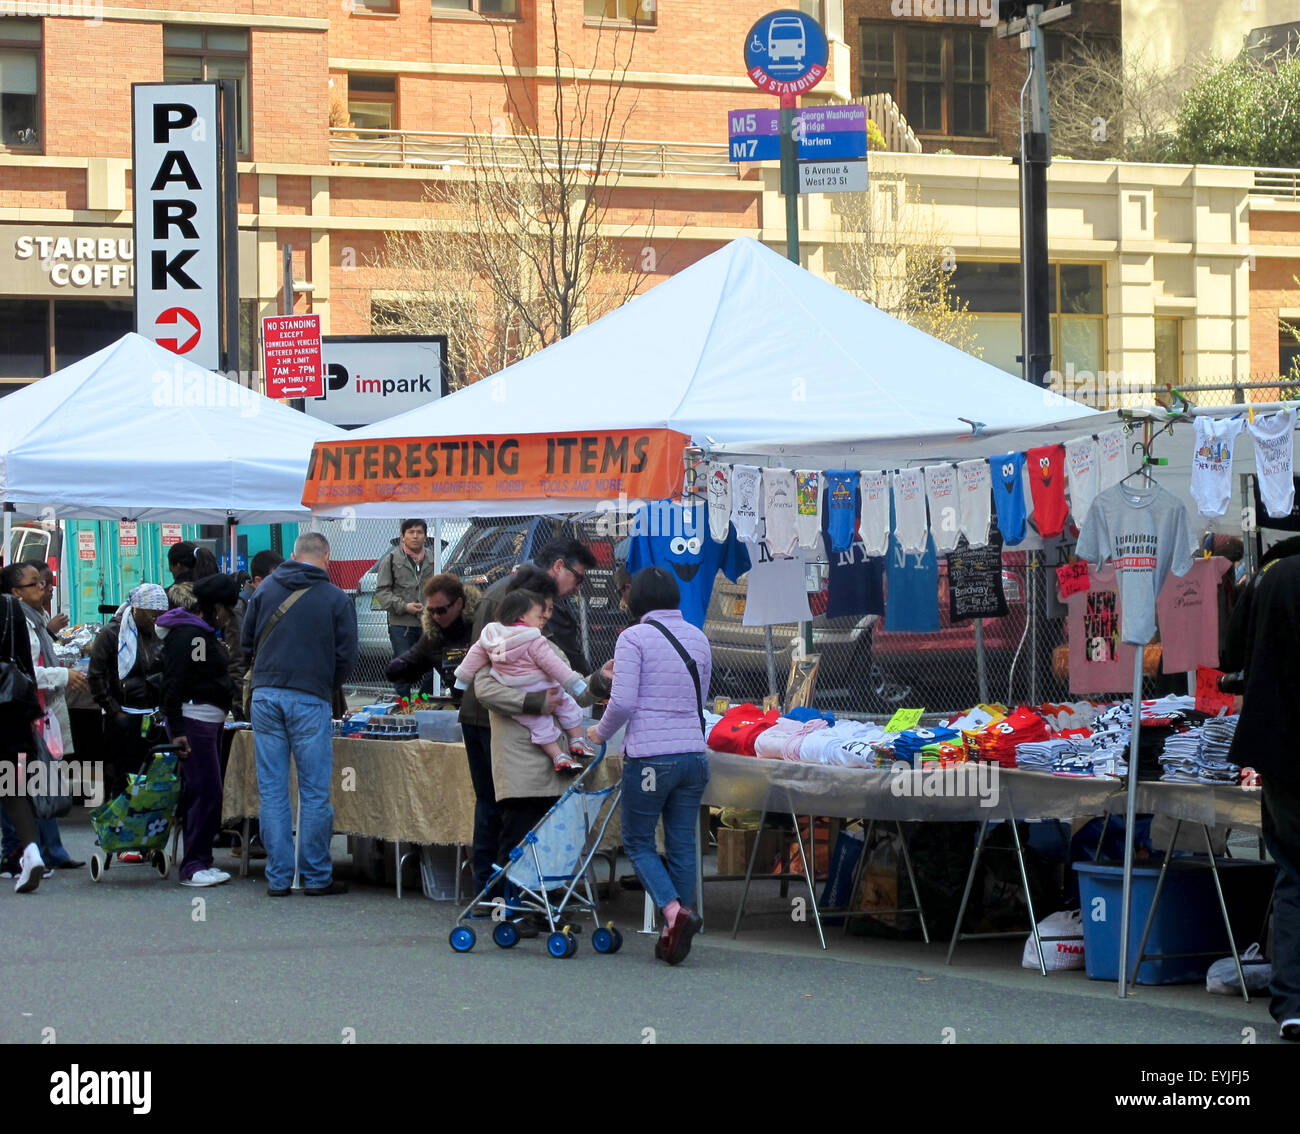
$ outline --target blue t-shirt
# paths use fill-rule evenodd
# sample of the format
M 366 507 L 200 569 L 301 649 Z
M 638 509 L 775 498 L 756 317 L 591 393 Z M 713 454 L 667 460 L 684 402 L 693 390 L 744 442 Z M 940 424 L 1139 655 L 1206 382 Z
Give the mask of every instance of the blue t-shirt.
M 824 511 L 826 518 L 826 527 L 830 535 L 832 552 L 846 552 L 857 535 L 859 473 L 854 470 L 827 470 L 824 475 L 826 486 L 826 501 Z
M 828 599 L 825 614 L 827 618 L 858 618 L 869 614 L 883 615 L 885 610 L 884 595 L 884 559 L 867 557 L 865 545 L 857 533 L 846 552 L 831 551 L 831 541 L 828 528 L 830 514 L 823 508 L 823 537 L 829 569 L 828 578 Z
M 884 629 L 888 632 L 934 632 L 940 629 L 938 598 L 938 564 L 932 537 L 927 536 L 926 551 L 920 555 L 906 553 L 893 533 L 895 526 L 891 501 L 890 547 L 886 562 L 886 608 Z
M 676 502 L 660 500 L 641 507 L 633 515 L 627 566 L 630 575 L 651 564 L 669 570 L 678 584 L 681 596 L 680 607 L 684 620 L 703 629 L 716 574 L 720 570 L 733 582 L 750 569 L 750 557 L 731 526 L 726 544 L 718 544 L 710 535 L 706 504 L 702 502 Z
M 1014 452 L 990 458 L 992 488 L 998 527 L 1006 545 L 1014 545 L 1023 541 L 1026 533 L 1027 512 L 1024 491 L 1023 471 L 1025 463 L 1024 453 Z

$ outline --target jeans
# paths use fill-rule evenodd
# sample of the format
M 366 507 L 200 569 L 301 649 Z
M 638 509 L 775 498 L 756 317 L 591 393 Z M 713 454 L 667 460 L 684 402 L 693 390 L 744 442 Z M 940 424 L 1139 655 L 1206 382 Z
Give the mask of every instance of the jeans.
M 1263 819 L 1262 826 L 1266 847 L 1278 866 L 1274 905 L 1274 935 L 1271 1013 L 1278 1022 L 1300 1018 L 1300 786 L 1265 778 L 1262 787 Z
M 293 815 L 287 787 L 291 751 L 297 774 L 300 807 L 299 862 L 305 887 L 313 889 L 329 886 L 333 878 L 330 845 L 333 833 L 333 810 L 331 800 L 333 752 L 330 703 L 299 690 L 261 686 L 253 692 L 252 711 L 260 801 L 259 817 L 262 840 L 267 852 L 266 877 L 269 889 L 290 888 L 294 873 Z
M 701 800 L 710 775 L 705 754 L 694 752 L 623 760 L 622 828 L 625 851 L 646 891 L 660 910 L 674 899 L 691 908 L 696 903 L 697 837 Z M 666 862 L 657 854 L 655 836 L 657 822 L 662 814 L 664 826 Z
M 388 630 L 394 659 L 405 653 L 419 642 L 423 633 L 422 628 L 418 626 L 412 627 L 389 624 Z M 432 669 L 421 681 L 416 692 L 432 695 Z M 409 698 L 413 692 L 410 683 L 395 683 L 394 689 L 397 696 L 401 698 Z
M 56 866 L 60 863 L 71 860 L 71 855 L 63 846 L 57 819 L 35 819 L 38 846 L 43 860 L 47 866 Z M 6 811 L 0 810 L 0 858 L 8 857 L 20 854 L 23 849 L 16 830 Z
M 474 817 L 472 868 L 476 892 L 483 890 L 492 874 L 492 866 L 497 853 L 501 835 L 501 812 L 496 800 L 492 769 L 490 728 L 471 724 L 461 724 L 471 779 L 476 798 Z

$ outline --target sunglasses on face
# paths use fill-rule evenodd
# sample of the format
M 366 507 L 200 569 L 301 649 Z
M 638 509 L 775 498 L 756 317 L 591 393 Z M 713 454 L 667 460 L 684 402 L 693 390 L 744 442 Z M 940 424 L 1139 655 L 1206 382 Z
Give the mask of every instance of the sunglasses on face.
M 456 604 L 453 603 L 429 607 L 428 609 L 431 614 L 435 616 L 441 616 L 450 610 L 455 605 Z
M 582 586 L 586 577 L 586 571 L 580 572 L 566 562 L 565 567 L 573 576 L 578 587 Z

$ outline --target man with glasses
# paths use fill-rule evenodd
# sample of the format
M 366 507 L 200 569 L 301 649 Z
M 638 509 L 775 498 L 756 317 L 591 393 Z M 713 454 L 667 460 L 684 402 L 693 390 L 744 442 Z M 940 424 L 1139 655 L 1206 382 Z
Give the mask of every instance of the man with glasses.
M 438 671 L 446 688 L 450 690 L 455 681 L 454 672 L 470 646 L 475 615 L 481 596 L 477 588 L 465 585 L 454 574 L 442 573 L 429 578 L 424 585 L 424 603 L 421 616 L 421 636 L 415 645 L 393 659 L 387 667 L 386 676 L 396 684 L 402 682 L 414 684 L 434 670 Z

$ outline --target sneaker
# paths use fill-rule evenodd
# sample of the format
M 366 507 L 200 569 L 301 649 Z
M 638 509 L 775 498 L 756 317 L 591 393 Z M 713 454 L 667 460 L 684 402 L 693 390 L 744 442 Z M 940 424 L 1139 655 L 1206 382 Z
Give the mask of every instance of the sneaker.
M 571 775 L 579 773 L 583 771 L 583 765 L 577 761 L 569 757 L 562 755 L 558 755 L 553 760 L 554 769 L 558 773 Z
M 211 869 L 197 871 L 187 879 L 181 879 L 181 885 L 192 887 L 209 887 L 218 885 L 227 880 L 229 876 Z
M 569 752 L 572 756 L 579 757 L 589 757 L 594 755 L 594 751 L 583 738 L 571 739 L 569 745 Z
M 321 887 L 306 887 L 303 892 L 308 896 L 328 896 L 348 893 L 349 888 L 346 884 L 333 879 L 327 886 Z
M 4 878 L 9 879 L 18 877 L 21 870 L 20 862 L 21 852 L 15 852 L 0 859 L 0 878 Z
M 129 851 L 118 853 L 118 862 L 126 864 L 143 864 L 146 860 L 145 856 L 140 852 Z
M 212 867 L 205 871 L 209 874 L 216 877 L 219 883 L 223 883 L 230 880 L 232 876 L 228 873 L 216 867 Z
M 1281 1038 L 1290 1041 L 1300 1041 L 1300 1018 L 1291 1018 L 1281 1022 L 1279 1034 Z
M 28 845 L 22 852 L 20 860 L 20 867 L 15 886 L 15 893 L 31 893 L 37 889 L 44 875 L 45 865 L 37 847 L 34 843 Z

